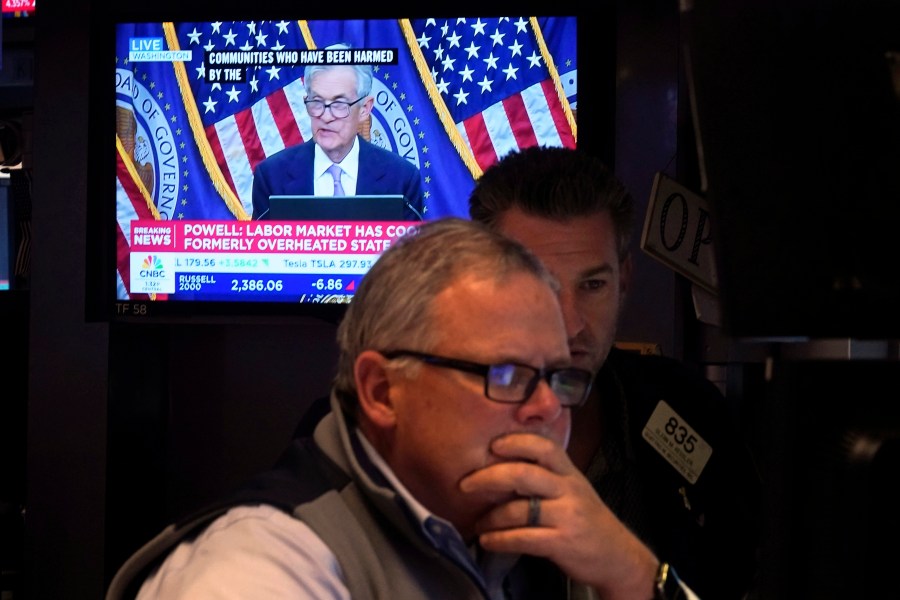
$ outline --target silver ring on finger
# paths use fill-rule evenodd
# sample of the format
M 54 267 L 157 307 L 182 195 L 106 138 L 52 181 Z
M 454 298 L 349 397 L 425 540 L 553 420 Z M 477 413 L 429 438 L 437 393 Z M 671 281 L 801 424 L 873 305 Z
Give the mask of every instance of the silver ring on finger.
M 541 499 L 537 496 L 530 496 L 528 502 L 528 507 L 527 526 L 532 527 L 539 526 L 541 513 Z

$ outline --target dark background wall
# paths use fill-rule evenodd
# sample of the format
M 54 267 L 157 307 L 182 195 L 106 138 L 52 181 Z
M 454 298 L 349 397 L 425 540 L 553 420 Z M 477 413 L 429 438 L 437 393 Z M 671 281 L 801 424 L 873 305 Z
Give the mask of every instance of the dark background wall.
M 208 499 L 275 459 L 309 401 L 327 392 L 335 356 L 333 323 L 311 319 L 235 323 L 115 324 L 85 321 L 85 269 L 89 163 L 87 122 L 89 103 L 106 101 L 89 97 L 90 3 L 47 2 L 35 18 L 35 43 L 32 270 L 27 371 L 27 424 L 25 566 L 20 591 L 30 598 L 100 598 L 110 577 L 124 558 L 172 517 Z M 622 177 L 644 207 L 654 171 L 675 167 L 678 86 L 677 13 L 675 3 L 655 2 L 639 10 L 620 10 L 616 38 L 604 43 L 616 72 L 602 74 L 581 73 L 582 77 L 613 77 L 615 141 L 605 141 L 615 152 Z M 682 355 L 677 275 L 637 252 L 638 272 L 635 295 L 650 299 L 630 307 L 622 333 L 623 339 L 658 343 L 667 354 Z
M 32 96 L 0 86 L 0 106 L 32 109 L 29 158 L 33 205 L 29 277 L 22 291 L 0 296 L 0 323 L 13 351 L 0 373 L 10 384 L 0 402 L 3 501 L 2 560 L 16 568 L 15 582 L 4 573 L 2 591 L 15 591 L 14 599 L 101 598 L 107 582 L 125 557 L 173 517 L 208 500 L 275 459 L 309 402 L 327 392 L 336 354 L 333 322 L 311 319 L 180 322 L 176 324 L 90 322 L 84 318 L 90 169 L 87 119 L 91 103 L 107 101 L 88 96 L 91 3 L 42 2 L 33 27 L 34 75 Z M 619 339 L 657 344 L 663 353 L 683 359 L 720 376 L 732 407 L 743 414 L 747 438 L 757 450 L 768 486 L 762 598 L 854 598 L 860 581 L 872 581 L 878 598 L 892 590 L 882 577 L 900 556 L 868 549 L 888 546 L 900 532 L 892 483 L 897 470 L 900 421 L 896 408 L 899 351 L 897 341 L 824 340 L 814 345 L 736 341 L 695 317 L 690 283 L 639 250 L 635 239 L 636 278 Z M 597 51 L 609 54 L 608 70 L 580 76 L 609 79 L 610 97 L 580 111 L 583 118 L 608 120 L 609 139 L 589 141 L 609 158 L 645 213 L 654 174 L 662 170 L 698 192 L 700 179 L 681 54 L 686 25 L 675 1 L 629 2 L 604 3 L 615 24 L 613 36 L 596 36 Z M 727 102 L 714 102 L 721 127 L 735 122 Z M 898 323 L 892 312 L 867 315 L 876 323 Z M 872 246 L 865 255 L 893 257 L 895 249 Z M 836 406 L 822 400 L 830 396 L 840 399 Z
M 85 123 L 88 99 L 86 63 L 67 57 L 87 56 L 87 5 L 69 6 L 52 5 L 36 27 L 34 154 L 32 273 L 30 292 L 31 315 L 45 315 L 30 320 L 30 342 L 28 352 L 27 468 L 24 585 L 33 598 L 65 597 L 70 594 L 99 599 L 102 588 L 106 499 L 107 402 L 109 369 L 109 327 L 103 324 L 87 324 L 84 319 L 85 230 L 87 153 Z

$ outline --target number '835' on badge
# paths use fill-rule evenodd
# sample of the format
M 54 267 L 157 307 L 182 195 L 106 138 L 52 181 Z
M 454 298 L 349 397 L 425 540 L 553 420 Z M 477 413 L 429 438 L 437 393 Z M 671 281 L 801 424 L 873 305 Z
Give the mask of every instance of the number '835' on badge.
M 692 484 L 696 482 L 706 465 L 712 453 L 712 447 L 679 415 L 664 400 L 660 400 L 642 432 L 643 438 L 654 447 L 661 456 L 665 459 Z

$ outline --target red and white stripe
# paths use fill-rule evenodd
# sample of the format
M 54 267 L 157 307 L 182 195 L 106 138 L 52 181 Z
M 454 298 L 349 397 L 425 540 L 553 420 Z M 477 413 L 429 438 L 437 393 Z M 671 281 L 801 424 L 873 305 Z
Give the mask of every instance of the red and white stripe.
M 552 80 L 547 79 L 488 107 L 483 111 L 457 124 L 457 129 L 470 148 L 477 164 L 483 170 L 511 151 L 537 145 L 575 147 L 575 139 Z

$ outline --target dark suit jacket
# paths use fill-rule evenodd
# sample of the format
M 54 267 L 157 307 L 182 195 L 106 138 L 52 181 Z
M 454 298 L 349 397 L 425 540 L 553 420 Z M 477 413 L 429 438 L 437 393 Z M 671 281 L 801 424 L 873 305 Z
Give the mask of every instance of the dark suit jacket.
M 414 165 L 395 153 L 381 148 L 360 138 L 359 170 L 356 192 L 361 195 L 402 193 L 406 201 L 406 220 L 421 220 L 423 212 L 423 203 L 421 177 L 419 171 Z M 269 206 L 269 196 L 275 194 L 314 195 L 313 167 L 315 142 L 309 141 L 277 152 L 261 162 L 255 167 L 252 193 L 253 219 L 266 218 Z
M 670 562 L 684 581 L 704 600 L 739 600 L 757 585 L 761 526 L 763 517 L 762 482 L 749 447 L 745 441 L 738 415 L 715 385 L 683 363 L 664 356 L 645 356 L 613 348 L 593 384 L 599 388 L 605 423 L 601 424 L 605 452 L 617 452 L 619 467 L 603 475 L 589 477 L 600 495 L 617 515 L 663 560 Z M 641 434 L 660 400 L 665 400 L 685 423 L 712 447 L 712 455 L 696 482 L 691 485 Z

